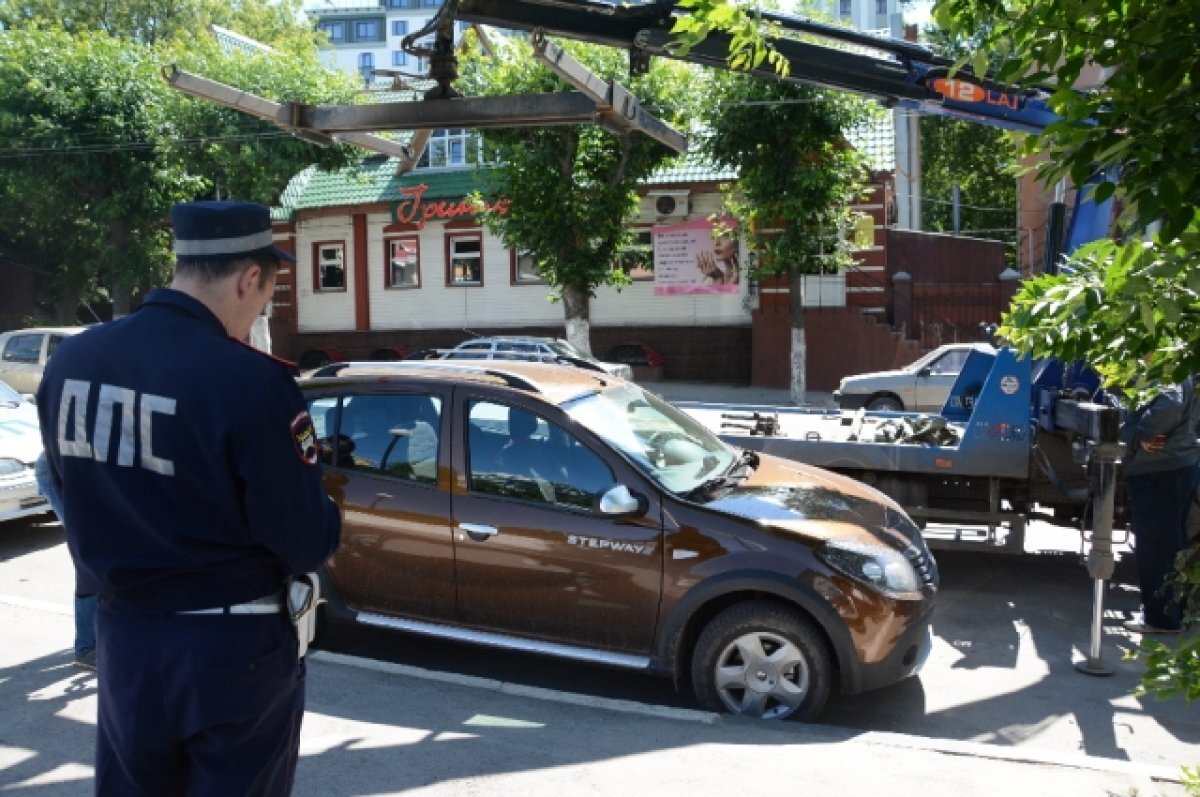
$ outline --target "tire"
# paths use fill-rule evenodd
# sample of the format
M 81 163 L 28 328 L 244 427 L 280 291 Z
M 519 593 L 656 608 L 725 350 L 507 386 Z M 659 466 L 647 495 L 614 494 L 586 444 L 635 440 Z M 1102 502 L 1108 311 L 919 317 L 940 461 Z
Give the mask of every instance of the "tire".
M 880 395 L 871 399 L 866 405 L 866 409 L 872 411 L 902 412 L 904 409 L 903 403 L 896 397 L 888 395 Z
M 832 657 L 826 642 L 814 625 L 797 611 L 781 604 L 767 601 L 753 601 L 736 605 L 719 614 L 705 627 L 698 640 L 692 657 L 692 684 L 697 699 L 706 709 L 766 719 L 814 720 L 824 707 L 831 690 L 834 673 Z

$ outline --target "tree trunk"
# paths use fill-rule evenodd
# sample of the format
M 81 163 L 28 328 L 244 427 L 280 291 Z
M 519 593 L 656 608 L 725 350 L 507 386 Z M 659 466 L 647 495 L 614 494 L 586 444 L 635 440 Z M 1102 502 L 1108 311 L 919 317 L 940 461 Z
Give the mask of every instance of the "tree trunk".
M 132 307 L 132 290 L 128 283 L 130 277 L 118 269 L 114 269 L 111 275 L 112 283 L 111 287 L 112 297 L 112 314 L 114 319 L 130 314 Z M 116 220 L 111 226 L 109 231 L 108 240 L 118 258 L 123 257 L 128 248 L 129 231 L 127 223 L 123 220 Z
M 113 304 L 112 311 L 114 319 L 128 315 L 132 309 L 132 292 L 129 286 L 119 282 L 112 286 L 112 296 Z
M 806 351 L 805 310 L 803 300 L 803 275 L 794 269 L 789 275 L 791 341 L 790 362 L 791 366 L 790 379 L 790 393 L 793 403 L 800 405 L 805 403 L 806 387 Z
M 566 334 L 567 341 L 586 354 L 591 355 L 590 340 L 590 304 L 588 291 L 571 286 L 562 286 L 562 296 Z

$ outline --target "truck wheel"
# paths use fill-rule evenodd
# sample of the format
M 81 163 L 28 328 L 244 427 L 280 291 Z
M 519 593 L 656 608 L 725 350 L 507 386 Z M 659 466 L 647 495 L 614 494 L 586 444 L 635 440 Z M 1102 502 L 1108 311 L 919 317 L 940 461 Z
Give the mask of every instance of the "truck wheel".
M 880 395 L 871 399 L 866 406 L 867 410 L 877 411 L 900 412 L 904 411 L 903 403 L 897 397 L 886 395 Z
M 706 709 L 766 719 L 791 719 L 810 722 L 822 710 L 830 692 L 834 670 L 830 653 L 821 633 L 796 610 L 769 601 L 752 601 L 731 607 L 713 619 L 700 635 L 692 659 L 692 681 L 696 697 Z

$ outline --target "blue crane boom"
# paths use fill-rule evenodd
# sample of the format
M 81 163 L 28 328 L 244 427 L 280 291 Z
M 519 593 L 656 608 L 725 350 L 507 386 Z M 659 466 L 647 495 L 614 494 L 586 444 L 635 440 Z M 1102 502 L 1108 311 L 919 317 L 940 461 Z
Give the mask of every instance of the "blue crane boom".
M 856 93 L 877 99 L 888 105 L 1026 132 L 1038 132 L 1058 118 L 1047 104 L 1049 93 L 1041 89 L 1016 89 L 973 74 L 968 65 L 951 74 L 954 62 L 915 42 L 875 35 L 787 14 L 763 11 L 762 17 L 789 35 L 767 37 L 768 42 L 789 60 L 790 74 L 783 79 Z M 460 0 L 449 9 L 460 20 L 519 30 L 542 30 L 549 34 L 627 49 L 632 70 L 644 69 L 651 57 L 666 57 L 717 68 L 728 68 L 730 36 L 718 31 L 685 53 L 674 44 L 678 37 L 671 32 L 677 18 L 688 13 L 672 0 L 619 5 L 601 0 Z M 750 74 L 779 79 L 771 66 L 753 69 Z

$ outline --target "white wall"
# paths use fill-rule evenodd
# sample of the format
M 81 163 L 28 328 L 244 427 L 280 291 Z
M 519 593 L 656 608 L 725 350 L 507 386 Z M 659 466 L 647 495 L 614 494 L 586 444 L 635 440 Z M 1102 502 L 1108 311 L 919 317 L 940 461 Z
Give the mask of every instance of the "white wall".
M 421 287 L 417 289 L 385 289 L 385 264 L 385 227 L 392 221 L 385 212 L 367 216 L 367 252 L 371 329 L 380 330 L 543 326 L 563 323 L 563 304 L 549 301 L 550 289 L 546 285 L 510 284 L 510 254 L 499 239 L 483 231 L 483 287 L 446 286 L 445 281 L 446 231 L 442 222 L 430 222 L 418 234 L 421 257 Z M 355 276 L 351 209 L 345 215 L 298 221 L 296 242 L 297 264 L 296 310 L 299 332 L 342 331 L 355 329 Z M 608 287 L 598 288 L 591 306 L 591 325 L 598 327 L 634 325 L 746 325 L 751 321 L 746 299 L 747 283 L 743 279 L 739 293 L 655 296 L 653 282 L 637 282 L 619 291 Z M 346 291 L 313 292 L 313 245 L 316 241 L 345 241 L 347 258 Z M 719 194 L 693 195 L 690 217 L 654 217 L 652 200 L 643 200 L 642 224 L 669 223 L 705 217 L 720 210 Z

